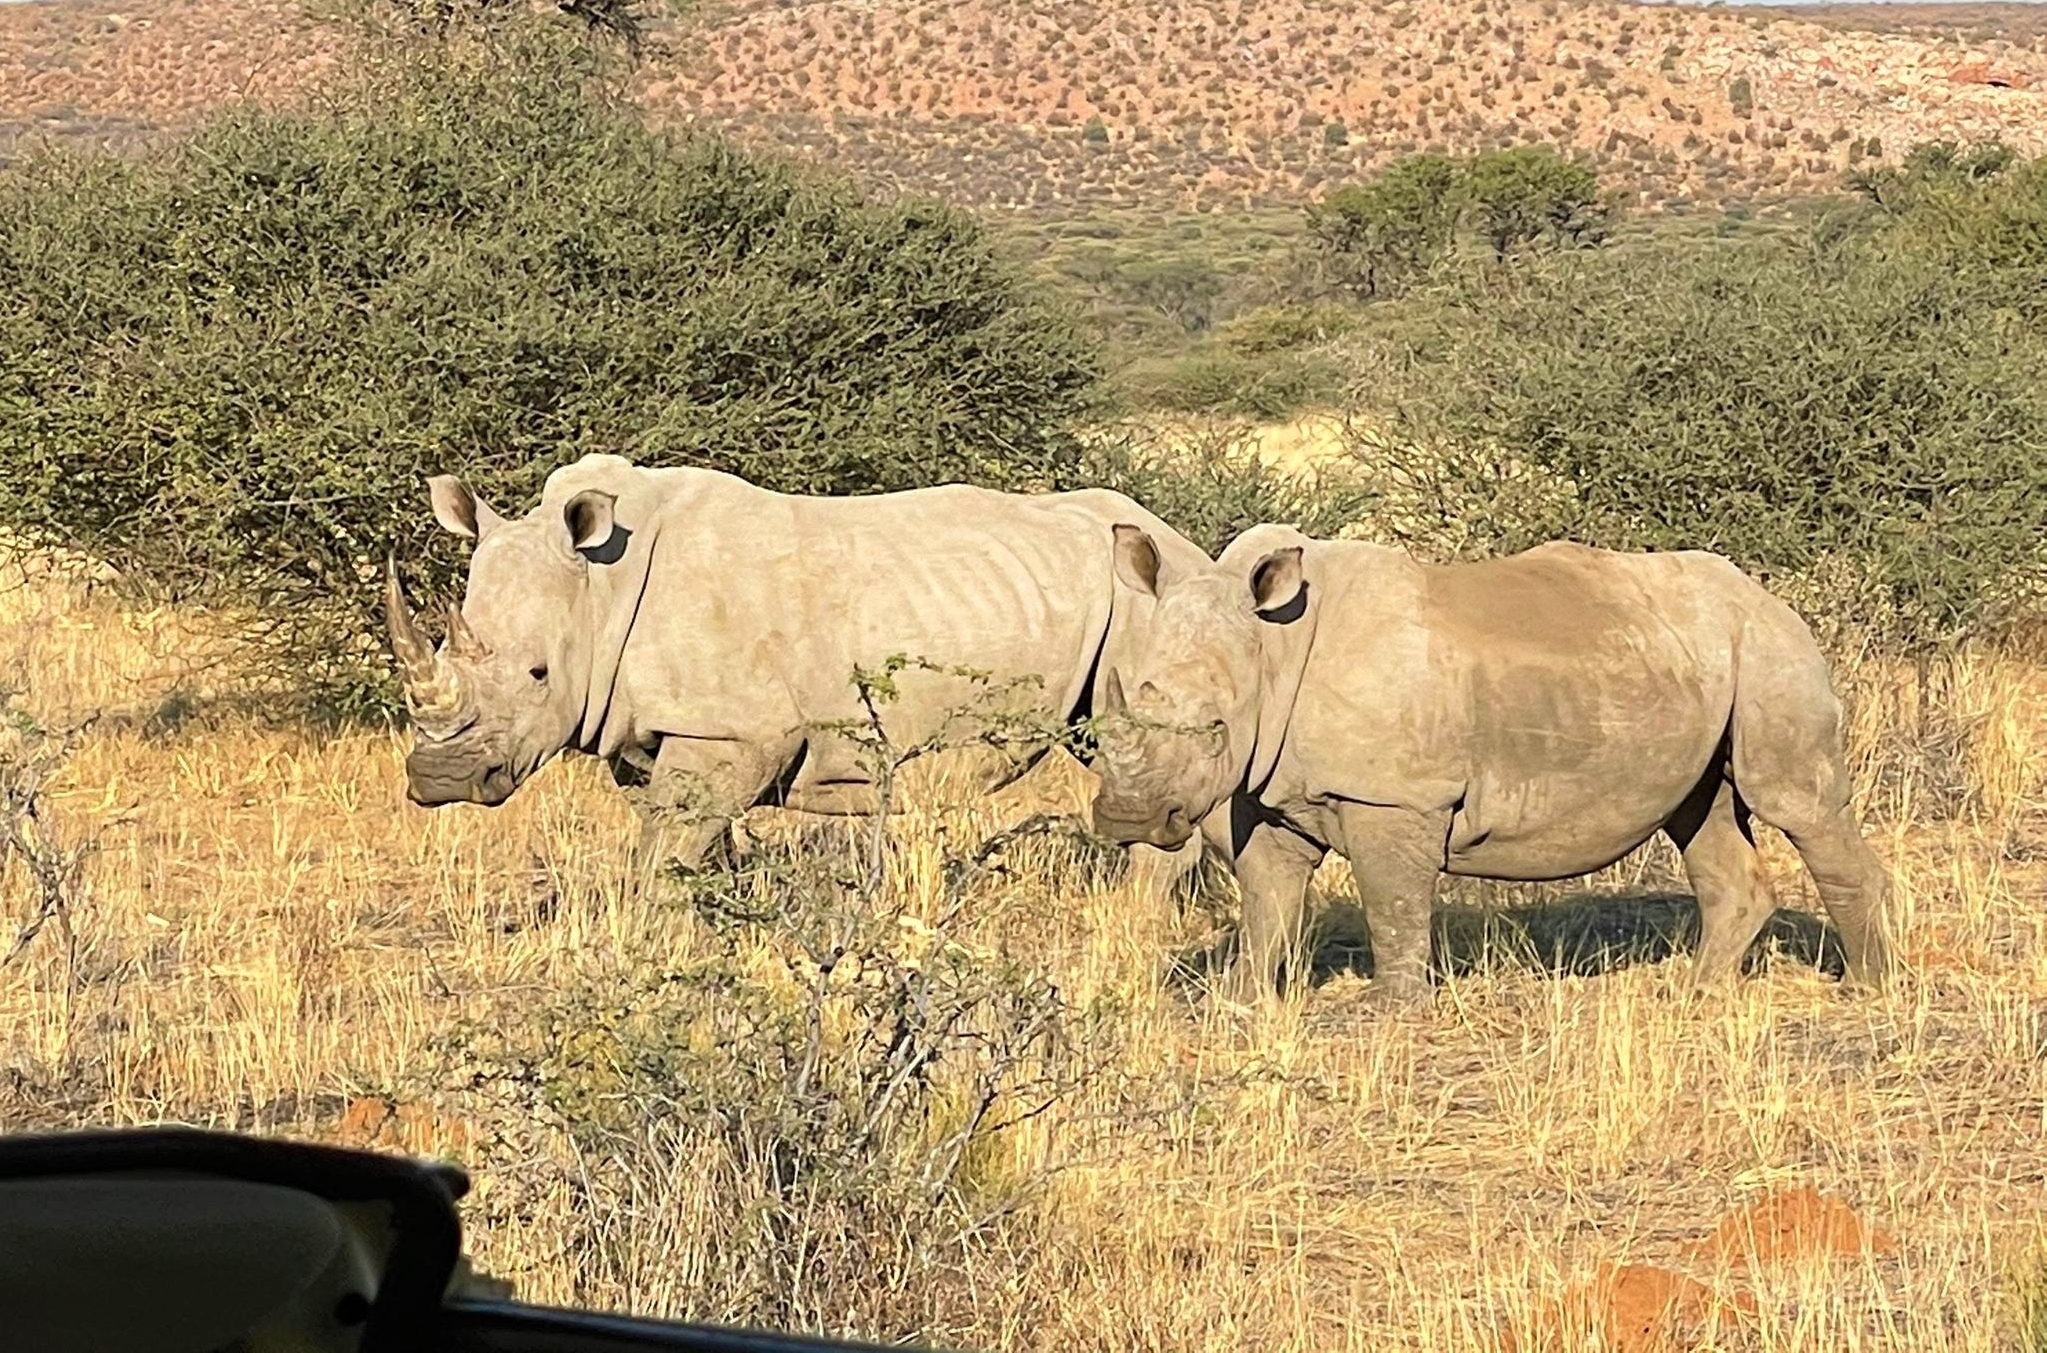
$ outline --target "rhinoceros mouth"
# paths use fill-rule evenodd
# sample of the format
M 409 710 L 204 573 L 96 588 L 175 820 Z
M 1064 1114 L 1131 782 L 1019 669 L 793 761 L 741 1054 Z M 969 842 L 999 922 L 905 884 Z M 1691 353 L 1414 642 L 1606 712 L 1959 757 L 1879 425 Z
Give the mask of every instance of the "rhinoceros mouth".
M 407 797 L 417 806 L 431 808 L 465 803 L 491 807 L 499 806 L 511 797 L 518 787 L 520 779 L 507 767 L 494 767 L 480 775 L 458 775 L 442 776 L 415 769 L 408 778 Z
M 518 787 L 519 779 L 508 767 L 497 767 L 488 772 L 476 786 L 475 802 L 488 807 L 495 807 L 508 800 Z
M 1093 812 L 1094 829 L 1098 834 L 1119 844 L 1147 844 L 1161 849 L 1174 850 L 1184 845 L 1194 834 L 1193 824 L 1184 810 L 1176 807 L 1158 812 L 1130 814 L 1118 809 L 1104 809 L 1098 802 Z

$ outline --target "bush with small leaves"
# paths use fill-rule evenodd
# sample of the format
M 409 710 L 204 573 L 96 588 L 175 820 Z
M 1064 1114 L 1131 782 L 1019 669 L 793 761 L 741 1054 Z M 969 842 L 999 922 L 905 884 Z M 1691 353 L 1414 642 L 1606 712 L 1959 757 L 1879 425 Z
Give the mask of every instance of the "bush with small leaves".
M 1367 182 L 1337 190 L 1309 210 L 1309 228 L 1336 282 L 1367 297 L 1392 294 L 1425 273 L 1443 259 L 1454 239 L 1459 214 L 1462 171 L 1457 161 L 1438 154 L 1411 154 L 1395 160 Z
M 1302 349 L 1333 340 L 1356 327 L 1361 320 L 1356 308 L 1333 302 L 1301 303 L 1283 302 L 1258 306 L 1234 316 L 1217 327 L 1217 339 L 1230 350 L 1248 354 L 1264 354 Z
M 1313 535 L 1331 537 L 1345 534 L 1377 511 L 1381 494 L 1353 465 L 1338 461 L 1311 475 L 1275 468 L 1262 457 L 1250 433 L 1240 424 L 1225 421 L 1164 434 L 1151 431 L 1103 440 L 1092 452 L 1092 471 L 1100 480 L 1136 497 L 1213 555 L 1244 530 L 1262 522 L 1291 523 Z
M 2005 142 L 1995 139 L 1967 146 L 1951 141 L 1927 142 L 1915 147 L 1900 164 L 1852 174 L 1847 178 L 1850 189 L 1881 207 L 1899 213 L 1933 206 L 1937 201 L 1972 202 L 1973 190 L 2007 173 L 2020 163 L 2017 152 Z
M 1754 111 L 1754 98 L 1752 81 L 1746 76 L 1739 76 L 1731 82 L 1728 88 L 1729 107 L 1734 116 L 1744 119 L 1750 118 Z
M 1039 958 L 1050 917 L 1005 879 L 1004 854 L 1019 843 L 1060 853 L 1080 877 L 1118 867 L 1116 857 L 1071 820 L 1041 815 L 974 843 L 942 841 L 931 872 L 912 886 L 896 877 L 902 848 L 884 813 L 860 825 L 813 822 L 797 837 L 760 841 L 736 869 L 666 880 L 681 916 L 678 952 L 592 955 L 441 1037 L 468 1115 L 520 1144 L 527 1174 L 578 1199 L 570 1231 L 578 1282 L 608 1291 L 666 1294 L 669 1315 L 903 1341 L 975 1341 L 983 1309 L 970 1275 L 1025 1250 L 1042 1232 L 1045 1185 L 1057 1162 L 1007 1147 L 1031 1123 L 1050 1120 L 1093 1089 L 1139 1117 L 1180 1111 L 1185 1095 L 1123 1071 L 1124 1012 L 1113 992 L 1076 1000 L 1054 982 Z M 843 730 L 868 755 L 884 810 L 914 760 L 973 748 L 973 742 L 941 734 L 912 747 L 891 744 L 877 716 Z M 850 673 L 872 712 L 892 697 L 901 657 L 874 672 Z M 487 1219 L 518 1211 L 517 1193 L 477 1200 Z M 981 727 L 980 701 L 970 701 L 947 726 Z
M 600 78 L 583 43 L 549 27 L 515 26 L 375 51 L 354 80 L 295 110 L 239 110 L 139 161 L 52 151 L 0 171 L 0 531 L 92 552 L 148 591 L 260 613 L 273 669 L 357 709 L 389 698 L 374 564 L 396 545 L 415 586 L 448 596 L 460 559 L 425 513 L 424 477 L 453 470 L 502 508 L 524 510 L 550 470 L 591 450 L 624 451 L 649 464 L 715 466 L 779 490 L 846 493 L 956 480 L 1006 487 L 1071 484 L 1080 453 L 1071 425 L 1092 398 L 1096 354 L 1064 309 L 1003 258 L 976 220 L 936 204 L 870 201 L 835 179 L 742 152 L 712 134 L 651 132 Z
M 1501 259 L 1523 246 L 1578 247 L 1602 242 L 1610 231 L 1612 208 L 1602 199 L 1595 170 L 1581 160 L 1567 159 L 1548 147 L 1531 145 L 1483 153 L 1473 158 L 1464 175 L 1462 193 L 1471 227 Z
M 1343 391 L 1344 370 L 1330 358 L 1311 350 L 1252 353 L 1209 344 L 1172 358 L 1135 362 L 1119 379 L 1121 390 L 1135 407 L 1179 414 L 1228 414 L 1266 420 L 1284 419 L 1307 407 L 1334 402 Z
M 2047 558 L 2038 505 L 2047 499 L 2047 394 L 2037 380 L 2047 349 L 2039 329 L 1985 322 L 1986 286 L 1941 258 L 1817 234 L 1793 250 L 1771 240 L 1704 252 L 1680 245 L 1557 257 L 1457 285 L 1428 342 L 1389 345 L 1374 370 L 1372 395 L 1387 414 L 1386 442 L 1371 452 L 1401 486 L 1382 518 L 1389 529 L 1427 550 L 1511 550 L 1562 537 L 1623 549 L 1703 548 L 1719 551 L 1768 580 L 1793 581 L 1844 571 L 1856 579 L 1870 643 L 1913 651 L 1993 629 L 2037 598 Z

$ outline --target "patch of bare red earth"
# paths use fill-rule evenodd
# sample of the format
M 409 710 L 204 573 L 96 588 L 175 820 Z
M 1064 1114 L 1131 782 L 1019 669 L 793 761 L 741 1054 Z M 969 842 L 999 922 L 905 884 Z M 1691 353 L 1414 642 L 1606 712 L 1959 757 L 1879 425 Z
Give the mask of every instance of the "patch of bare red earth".
M 1957 83 L 1981 85 L 1990 87 L 2023 90 L 2032 86 L 2033 78 L 2029 72 L 2017 66 L 1999 66 L 1977 60 L 1957 66 L 1951 73 L 1950 78 Z
M 463 1156 L 474 1143 L 475 1135 L 467 1124 L 434 1111 L 430 1106 L 418 1103 L 398 1103 L 381 1096 L 363 1096 L 350 1101 L 330 1135 L 339 1144 L 358 1148 L 387 1151 L 413 1156 Z
M 1501 1343 L 1511 1353 L 1569 1353 L 1592 1346 L 1614 1353 L 1695 1353 L 1723 1345 L 1728 1333 L 1758 1324 L 1759 1308 L 1755 1295 L 1739 1288 L 1721 1290 L 1671 1269 L 1649 1264 L 1608 1264 L 1602 1264 L 1591 1279 L 1572 1288 L 1537 1313 L 1524 1330 L 1503 1330 Z M 1723 1217 L 1709 1235 L 1686 1249 L 1686 1257 L 1737 1272 L 1812 1257 L 1894 1253 L 1896 1239 L 1839 1201 L 1808 1187 L 1771 1194 Z

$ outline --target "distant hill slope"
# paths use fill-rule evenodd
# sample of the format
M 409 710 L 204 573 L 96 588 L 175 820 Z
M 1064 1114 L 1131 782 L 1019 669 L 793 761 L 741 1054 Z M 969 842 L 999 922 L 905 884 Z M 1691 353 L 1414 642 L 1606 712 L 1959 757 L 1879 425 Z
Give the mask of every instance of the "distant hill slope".
M 1102 0 L 738 0 L 671 31 L 640 77 L 640 95 L 654 118 L 715 120 L 755 139 L 836 161 L 877 180 L 974 204 L 1053 208 L 1114 203 L 1176 208 L 1297 200 L 1401 151 L 1547 141 L 1588 150 L 1645 202 L 1783 195 L 1833 183 L 1850 163 L 1892 158 L 1920 140 L 2001 136 L 2029 152 L 2047 151 L 2047 59 L 2030 24 L 2018 42 L 1999 39 L 2001 6 L 1972 5 L 1967 26 L 1884 33 L 1867 5 L 1806 17 L 1572 0 Z M 284 0 L 167 0 L 146 4 L 54 2 L 0 7 L 0 143 L 39 131 L 120 141 L 180 123 L 234 98 L 278 99 L 316 84 L 336 62 L 337 39 Z M 1936 23 L 1920 5 L 1900 21 Z

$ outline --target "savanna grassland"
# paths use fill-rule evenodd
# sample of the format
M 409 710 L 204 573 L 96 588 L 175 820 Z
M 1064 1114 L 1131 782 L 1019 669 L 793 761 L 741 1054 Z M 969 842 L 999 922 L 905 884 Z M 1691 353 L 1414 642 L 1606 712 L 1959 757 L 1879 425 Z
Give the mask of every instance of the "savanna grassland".
M 1380 1349 L 1583 1347 L 1597 1324 L 1611 1348 L 1982 1349 L 2021 1347 L 2035 1301 L 2043 1154 L 2047 654 L 1961 652 L 1942 665 L 1925 715 L 1908 675 L 1873 665 L 1845 669 L 1862 806 L 1897 881 L 1896 926 L 1911 973 L 1883 997 L 1846 997 L 1823 971 L 1809 885 L 1779 841 L 1769 851 L 1781 908 L 1753 978 L 1732 991 L 1688 997 L 1680 952 L 1696 916 L 1659 848 L 1573 890 L 1461 888 L 1440 915 L 1439 962 L 1450 968 L 1433 1013 L 1398 1019 L 1368 1013 L 1342 865 L 1325 867 L 1316 988 L 1261 1013 L 1219 1007 L 1189 974 L 1224 928 L 1214 907 L 1146 904 L 1113 861 L 1058 833 L 1021 837 L 983 875 L 946 869 L 1028 813 L 1080 809 L 1086 775 L 1062 759 L 993 801 L 963 799 L 926 774 L 889 828 L 874 915 L 901 934 L 822 987 L 829 1008 L 963 946 L 1021 992 L 1050 984 L 1063 1034 L 1027 1051 L 1057 1102 L 977 1141 L 953 1202 L 793 1205 L 688 1117 L 650 1111 L 630 1009 L 689 971 L 730 963 L 802 1008 L 805 958 L 773 925 L 722 938 L 697 909 L 622 893 L 630 816 L 594 762 L 554 765 L 502 810 L 421 811 L 403 802 L 401 734 L 290 729 L 206 707 L 203 647 L 174 611 L 133 609 L 61 570 L 9 575 L 2 611 L 12 705 L 55 739 L 9 749 L 11 821 L 0 1116 L 12 1127 L 183 1120 L 453 1155 L 480 1180 L 466 1211 L 479 1264 L 530 1298 L 715 1317 L 758 1316 L 771 1279 L 784 1317 L 825 1328 L 903 1329 L 983 1347 Z M 929 1103 L 891 1144 L 894 1171 L 928 1160 L 946 1113 Z M 866 861 L 864 828 L 811 826 L 806 853 Z M 747 1231 L 765 1211 L 787 1256 L 746 1261 Z M 1591 1323 L 1583 1291 L 1605 1273 L 1621 1315 Z M 62 901 L 36 930 L 39 865 Z M 797 829 L 763 811 L 749 825 L 764 843 Z M 851 1246 L 837 1226 L 904 1229 Z M 950 1063 L 920 1093 L 942 1107 Z
M 70 6 L 7 19 L 43 35 L 96 16 L 30 84 L 52 100 L 140 64 L 162 92 L 167 32 L 211 61 L 148 155 L 59 150 L 0 168 L 0 1128 L 185 1121 L 455 1157 L 478 1181 L 464 1212 L 477 1265 L 530 1299 L 986 1349 L 1981 1350 L 2047 1347 L 2047 691 L 2043 245 L 2047 176 L 2035 119 L 2003 142 L 1902 146 L 1915 129 L 1962 140 L 2047 95 L 1945 69 L 1962 45 L 1849 33 L 1865 73 L 1800 64 L 1827 31 L 1720 14 L 1564 4 L 1188 10 L 1187 42 L 1263 23 L 1260 51 L 1320 52 L 1287 25 L 1384 23 L 1402 87 L 1338 137 L 1276 76 L 1157 80 L 1176 105 L 1301 137 L 1319 165 L 1376 127 L 1317 187 L 1249 140 L 1228 153 L 1266 176 L 1182 210 L 1199 134 L 1135 205 L 998 157 L 953 198 L 1019 185 L 1062 211 L 999 222 L 745 148 L 803 99 L 899 109 L 887 126 L 980 156 L 923 84 L 862 86 L 861 45 L 942 74 L 1021 23 L 1032 61 L 1114 61 L 1117 22 L 1043 27 L 1049 7 L 733 6 L 699 13 L 720 39 L 686 69 L 626 62 L 568 22 L 489 1 L 377 10 L 348 62 L 293 9 L 263 85 L 196 2 L 148 19 Z M 498 809 L 418 810 L 404 799 L 405 722 L 382 641 L 386 551 L 422 606 L 458 595 L 466 553 L 429 523 L 424 478 L 455 471 L 504 510 L 523 511 L 555 465 L 616 449 L 652 464 L 714 466 L 786 492 L 865 493 L 958 478 L 1004 488 L 1120 486 L 1210 548 L 1263 519 L 1466 558 L 1565 536 L 1624 549 L 1715 547 L 1768 580 L 1814 623 L 1846 699 L 1858 811 L 1897 881 L 1893 925 L 1908 971 L 1883 994 L 1845 994 L 1809 882 L 1782 841 L 1766 839 L 1780 908 L 1738 987 L 1688 991 L 1696 908 L 1664 844 L 1570 886 L 1446 888 L 1432 1009 L 1392 1017 L 1369 1009 L 1370 951 L 1340 861 L 1321 873 L 1313 978 L 1267 1009 L 1231 1008 L 1208 990 L 1236 916 L 1226 878 L 1163 897 L 1081 829 L 1089 776 L 1061 752 L 997 797 L 972 797 L 952 760 L 881 748 L 897 813 L 878 824 L 749 813 L 737 869 L 627 890 L 633 818 L 602 765 L 561 759 Z M 1830 189 L 1781 210 L 1640 214 L 1632 150 L 1576 153 L 1683 81 L 1709 110 L 1657 128 L 1642 166 L 1731 163 L 1715 193 Z M 1071 164 L 1148 165 L 1141 121 L 1025 82 L 1015 120 L 1065 108 Z M 1589 114 L 1509 150 L 1486 130 L 1561 98 Z M 760 113 L 650 128 L 660 102 Z M 1394 116 L 1458 117 L 1452 155 Z M 2030 79 L 2035 48 L 1968 37 Z M 1730 54 L 1759 64 L 1733 123 Z M 1473 57 L 1500 25 L 1513 63 Z M 256 98 L 209 118 L 237 80 Z

